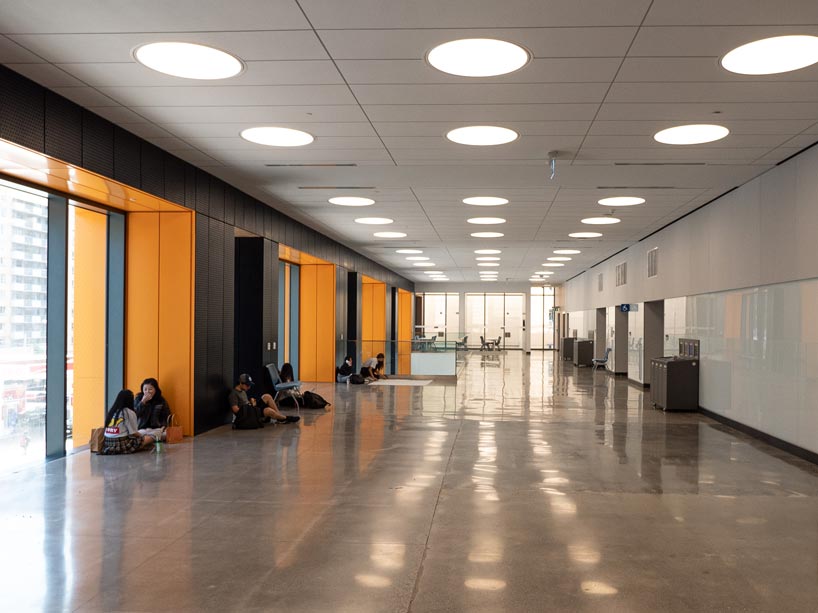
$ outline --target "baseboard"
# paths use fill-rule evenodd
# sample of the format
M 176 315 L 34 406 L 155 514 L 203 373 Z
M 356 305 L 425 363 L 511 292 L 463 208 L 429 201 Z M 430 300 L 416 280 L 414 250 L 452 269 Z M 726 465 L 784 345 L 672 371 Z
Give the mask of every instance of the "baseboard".
M 818 453 L 813 452 L 802 447 L 798 446 L 766 433 L 699 406 L 699 412 L 723 424 L 768 444 L 814 464 L 818 465 Z

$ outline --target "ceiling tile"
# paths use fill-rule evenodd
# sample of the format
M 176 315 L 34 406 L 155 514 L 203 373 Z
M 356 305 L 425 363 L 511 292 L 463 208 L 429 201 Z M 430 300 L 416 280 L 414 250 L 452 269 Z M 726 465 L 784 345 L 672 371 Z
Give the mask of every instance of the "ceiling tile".
M 325 105 L 343 105 L 354 104 L 354 99 L 345 85 L 292 85 L 290 86 L 240 86 L 232 87 L 204 86 L 154 87 L 102 87 L 98 90 L 125 105 L 133 107 L 148 106 L 220 106 L 243 105 L 252 106 L 273 105 L 292 106 L 312 104 Z
M 359 102 L 364 105 L 401 104 L 457 104 L 465 100 L 478 100 L 482 104 L 567 103 L 601 102 L 608 88 L 608 83 L 561 83 L 559 84 L 524 84 L 502 85 L 497 84 L 381 85 L 355 85 L 351 86 Z
M 295 1 L 243 0 L 238 3 L 207 2 L 205 6 L 200 0 L 175 0 L 170 3 L 160 0 L 141 0 L 135 3 L 121 2 L 107 10 L 95 0 L 74 0 L 64 3 L 56 3 L 51 0 L 26 0 L 24 8 L 15 2 L 0 2 L 0 28 L 3 33 L 17 32 L 32 33 L 74 32 L 83 33 L 98 31 L 113 32 L 147 32 L 229 30 L 255 30 L 261 24 L 275 24 L 278 29 L 306 29 L 310 27 Z
M 581 2 L 565 2 L 561 0 L 507 0 L 501 3 L 485 0 L 449 0 L 442 2 L 435 0 L 414 0 L 410 2 L 399 0 L 349 0 L 345 2 L 327 2 L 323 0 L 301 0 L 301 5 L 316 29 L 382 28 L 472 28 L 596 26 L 637 25 L 641 22 L 649 5 L 650 0 L 585 0 Z

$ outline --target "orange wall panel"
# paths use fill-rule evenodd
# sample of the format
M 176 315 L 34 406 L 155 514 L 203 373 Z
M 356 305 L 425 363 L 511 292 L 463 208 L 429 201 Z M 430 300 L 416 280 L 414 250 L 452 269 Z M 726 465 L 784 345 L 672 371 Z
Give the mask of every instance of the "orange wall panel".
M 76 442 L 82 445 L 91 429 L 103 425 L 106 410 L 105 389 L 106 348 L 105 341 L 106 300 L 107 215 L 77 207 L 72 207 L 74 218 L 74 293 L 73 316 L 73 426 Z
M 317 381 L 330 382 L 334 381 L 335 365 L 335 265 L 301 265 L 299 331 L 300 343 L 299 359 L 300 379 L 308 381 Z
M 411 374 L 411 348 L 412 326 L 411 314 L 412 304 L 412 294 L 406 290 L 398 289 L 398 329 L 397 333 L 398 339 L 398 374 Z
M 186 213 L 160 213 L 159 244 L 158 359 L 157 377 L 165 395 L 177 418 L 188 434 L 193 432 L 193 348 L 194 250 L 193 242 L 195 234 L 193 215 Z
M 127 217 L 126 265 L 126 319 L 125 380 L 128 387 L 138 394 L 140 382 L 147 377 L 156 377 L 170 405 L 186 435 L 193 434 L 193 353 L 194 231 L 193 212 L 133 213 Z

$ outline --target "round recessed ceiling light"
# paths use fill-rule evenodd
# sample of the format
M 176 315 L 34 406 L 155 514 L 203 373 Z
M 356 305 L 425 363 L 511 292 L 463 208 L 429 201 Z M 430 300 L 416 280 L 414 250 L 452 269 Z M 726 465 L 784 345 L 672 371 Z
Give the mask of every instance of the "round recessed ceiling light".
M 500 265 L 499 263 L 495 262 L 481 262 L 477 264 L 480 267 L 499 267 Z
M 396 253 L 403 254 L 419 254 L 424 252 L 422 250 L 414 249 L 398 249 L 397 248 Z
M 134 50 L 134 58 L 140 63 L 153 70 L 176 77 L 201 80 L 214 80 L 230 78 L 242 72 L 244 66 L 239 59 L 228 53 L 205 45 L 183 42 L 155 42 L 140 46 Z
M 559 262 L 561 261 L 563 262 L 572 260 L 572 258 L 570 257 L 556 256 L 558 257 L 548 257 L 547 260 L 550 261 L 555 261 Z
M 369 198 L 349 196 L 344 196 L 342 197 L 334 197 L 328 200 L 330 203 L 342 206 L 347 206 L 356 207 L 373 205 L 375 201 Z
M 581 223 L 592 225 L 609 225 L 613 224 L 620 223 L 621 219 L 610 216 L 604 216 L 602 217 L 597 217 L 585 218 L 581 220 Z
M 502 251 L 497 249 L 479 249 L 474 251 L 475 254 L 484 254 L 488 255 L 493 254 L 498 254 L 502 253 Z
M 578 238 L 582 239 L 587 238 L 597 238 L 602 236 L 602 234 L 598 232 L 576 232 L 574 233 L 570 233 L 568 237 L 574 238 Z
M 446 135 L 447 138 L 455 143 L 474 146 L 489 146 L 505 144 L 514 141 L 519 137 L 518 133 L 507 128 L 496 126 L 468 126 L 459 128 L 449 131 Z
M 480 238 L 499 238 L 504 236 L 504 234 L 499 232 L 476 232 L 470 234 L 471 237 Z
M 413 266 L 418 267 L 432 267 L 436 266 L 436 264 L 431 262 L 417 262 L 413 263 Z
M 725 138 L 729 134 L 729 130 L 723 126 L 712 124 L 692 124 L 688 125 L 677 126 L 659 131 L 654 135 L 654 139 L 660 143 L 676 145 L 685 145 L 700 144 L 712 142 Z
M 482 256 L 480 257 L 476 257 L 475 260 L 478 261 L 500 261 L 501 259 L 500 257 L 490 256 Z
M 365 217 L 363 218 L 358 218 L 354 220 L 356 224 L 357 223 L 367 225 L 386 225 L 394 223 L 394 220 L 389 218 L 369 217 Z
M 511 73 L 525 66 L 530 61 L 530 54 L 523 48 L 515 44 L 501 40 L 482 38 L 473 38 L 450 41 L 434 47 L 426 56 L 428 63 L 438 70 L 453 75 L 469 77 L 485 77 L 496 76 Z
M 426 261 L 430 259 L 429 257 L 423 256 L 411 256 L 404 258 L 408 261 Z
M 478 273 L 483 276 L 495 276 L 499 274 L 499 271 L 491 270 L 482 270 L 478 271 Z
M 758 40 L 738 47 L 727 53 L 721 60 L 722 67 L 731 72 L 748 75 L 761 75 L 782 73 L 796 70 L 809 66 L 818 62 L 818 37 L 807 35 L 785 35 Z
M 425 274 L 431 276 L 445 276 L 445 273 L 442 271 L 432 270 L 429 270 L 425 271 L 421 271 Z
M 471 218 L 467 219 L 467 223 L 478 225 L 497 225 L 501 224 L 506 223 L 505 219 L 497 217 L 479 217 L 475 218 Z
M 548 267 L 564 267 L 565 265 L 564 263 L 556 262 L 548 262 L 543 264 L 543 266 Z
M 620 196 L 618 197 L 612 197 L 600 199 L 598 203 L 603 206 L 620 207 L 639 205 L 644 203 L 645 199 L 640 197 L 624 196 Z
M 498 206 L 508 204 L 508 199 L 497 197 L 483 196 L 481 197 L 469 197 L 462 200 L 464 204 L 479 206 Z
M 582 252 L 580 250 L 572 249 L 560 249 L 552 251 L 554 254 L 567 255 L 574 255 L 579 254 Z
M 288 128 L 268 126 L 244 129 L 240 134 L 242 138 L 248 141 L 266 146 L 285 147 L 295 147 L 307 145 L 314 141 L 314 137 L 309 133 L 298 130 Z
M 379 238 L 403 238 L 407 236 L 406 233 L 401 232 L 387 231 L 381 232 L 376 232 L 372 235 Z

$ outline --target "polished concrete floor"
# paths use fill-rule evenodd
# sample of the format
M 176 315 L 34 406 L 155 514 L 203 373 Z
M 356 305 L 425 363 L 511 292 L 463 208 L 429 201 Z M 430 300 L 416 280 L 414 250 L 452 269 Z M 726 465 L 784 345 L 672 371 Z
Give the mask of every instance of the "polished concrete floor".
M 62 460 L 0 477 L 0 607 L 5 611 L 223 611 L 370 612 L 494 611 L 818 611 L 818 468 L 696 414 L 666 414 L 651 409 L 643 392 L 620 379 L 563 364 L 551 354 L 484 354 L 470 353 L 457 384 L 412 387 L 316 386 L 333 404 L 332 411 L 309 412 L 300 425 L 239 432 L 223 428 L 159 453 L 107 458 L 80 452 Z

